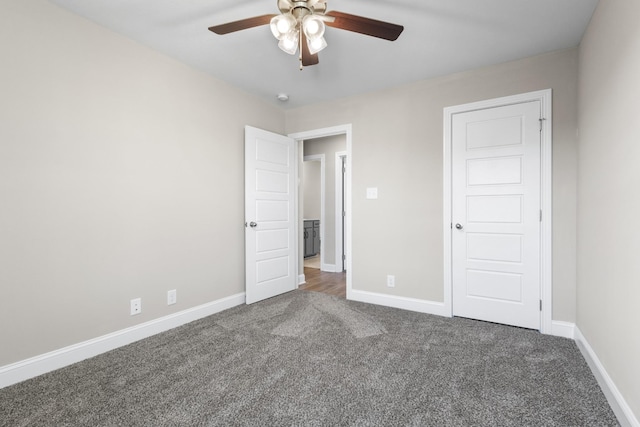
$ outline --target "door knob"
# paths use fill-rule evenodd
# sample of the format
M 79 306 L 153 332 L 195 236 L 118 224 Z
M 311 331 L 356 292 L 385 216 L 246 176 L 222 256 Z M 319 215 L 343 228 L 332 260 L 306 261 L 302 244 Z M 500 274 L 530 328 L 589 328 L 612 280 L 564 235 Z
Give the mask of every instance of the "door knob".
M 455 225 L 456 229 L 461 230 L 463 229 L 463 226 L 459 223 L 458 223 Z
M 257 227 L 257 223 L 252 221 L 252 222 L 249 223 L 249 225 L 252 229 L 253 228 Z

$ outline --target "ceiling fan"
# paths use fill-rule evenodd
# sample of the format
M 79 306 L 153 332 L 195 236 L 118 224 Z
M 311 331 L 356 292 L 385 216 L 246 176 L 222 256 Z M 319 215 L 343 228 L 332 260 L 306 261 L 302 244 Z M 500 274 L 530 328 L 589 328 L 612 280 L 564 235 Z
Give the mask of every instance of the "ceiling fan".
M 336 11 L 327 11 L 327 5 L 325 0 L 277 0 L 277 4 L 281 14 L 268 14 L 240 20 L 210 27 L 209 30 L 217 34 L 222 35 L 246 29 L 269 24 L 273 34 L 279 41 L 278 46 L 288 54 L 293 55 L 299 50 L 300 70 L 305 66 L 318 64 L 318 52 L 328 46 L 324 38 L 325 25 L 391 41 L 396 40 L 403 31 L 403 26 Z

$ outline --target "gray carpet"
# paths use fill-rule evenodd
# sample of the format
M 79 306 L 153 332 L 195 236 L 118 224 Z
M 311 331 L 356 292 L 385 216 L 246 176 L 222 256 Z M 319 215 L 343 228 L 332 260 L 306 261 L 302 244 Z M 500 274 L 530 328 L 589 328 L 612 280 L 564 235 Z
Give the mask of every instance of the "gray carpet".
M 613 426 L 618 424 L 595 380 L 573 341 L 510 327 L 458 318 L 445 318 L 343 300 L 318 293 L 297 291 L 252 305 L 237 307 L 37 378 L 0 390 L 0 424 L 6 426 L 175 426 L 284 425 L 337 426 Z

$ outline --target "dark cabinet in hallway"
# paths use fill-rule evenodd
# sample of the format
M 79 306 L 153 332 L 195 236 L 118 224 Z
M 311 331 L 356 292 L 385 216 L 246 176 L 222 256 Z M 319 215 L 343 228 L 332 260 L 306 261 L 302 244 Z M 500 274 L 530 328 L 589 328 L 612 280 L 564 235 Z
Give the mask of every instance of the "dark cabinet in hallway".
M 316 255 L 320 252 L 320 243 L 319 220 L 304 220 L 304 257 L 308 257 Z

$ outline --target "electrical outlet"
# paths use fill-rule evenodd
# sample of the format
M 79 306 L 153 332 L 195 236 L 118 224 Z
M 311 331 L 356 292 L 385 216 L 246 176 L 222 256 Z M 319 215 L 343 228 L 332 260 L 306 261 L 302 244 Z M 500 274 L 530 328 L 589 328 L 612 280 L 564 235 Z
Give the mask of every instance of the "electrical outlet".
M 393 275 L 388 275 L 387 278 L 387 286 L 390 287 L 395 287 L 395 276 Z
M 137 299 L 132 299 L 130 302 L 130 314 L 133 316 L 141 313 L 141 298 L 135 298 Z
M 169 290 L 167 293 L 167 305 L 171 305 L 176 304 L 177 300 L 177 291 L 175 290 Z

